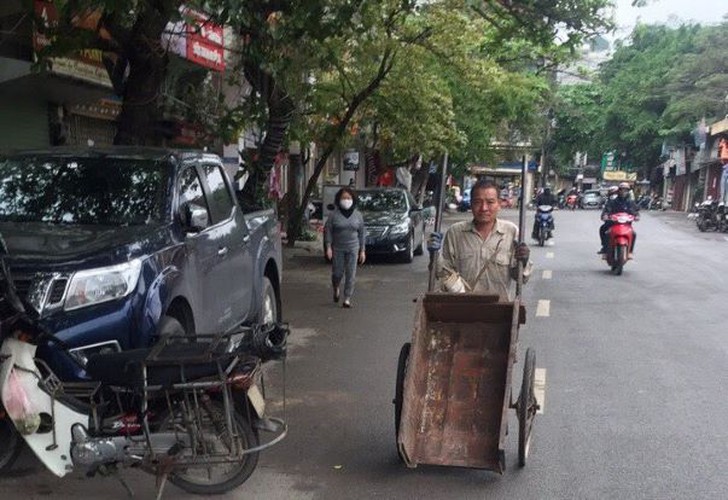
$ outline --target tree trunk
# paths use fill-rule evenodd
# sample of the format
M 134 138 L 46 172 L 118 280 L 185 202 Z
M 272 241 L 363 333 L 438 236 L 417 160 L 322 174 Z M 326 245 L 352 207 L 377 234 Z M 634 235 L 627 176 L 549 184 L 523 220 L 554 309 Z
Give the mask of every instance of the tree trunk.
M 423 160 L 422 164 L 419 170 L 415 171 L 413 177 L 412 188 L 411 192 L 417 201 L 419 205 L 422 205 L 424 201 L 424 197 L 429 176 L 429 165 Z
M 303 167 L 302 158 L 301 154 L 291 154 L 289 157 L 289 175 L 288 192 L 289 196 L 287 210 L 288 217 L 287 224 L 287 229 L 288 241 L 294 240 L 302 234 L 302 218 L 297 217 L 297 210 L 299 193 L 298 190 L 298 173 L 302 171 Z
M 268 116 L 263 144 L 260 148 L 257 160 L 249 162 L 249 177 L 241 193 L 241 201 L 246 209 L 259 208 L 262 204 L 261 194 L 268 175 L 275 163 L 275 159 L 281 149 L 296 108 L 289 94 L 281 87 L 272 74 L 262 69 L 258 64 L 249 61 L 244 64 L 244 72 L 246 78 L 256 92 L 265 97 L 267 104 Z
M 115 82 L 121 84 L 123 101 L 114 143 L 118 145 L 159 145 L 161 137 L 159 131 L 160 101 L 161 89 L 165 78 L 168 59 L 161 41 L 162 34 L 171 16 L 172 10 L 177 8 L 176 4 L 162 2 L 155 8 L 149 8 L 140 16 L 129 34 L 122 42 L 123 52 L 120 58 L 124 65 L 128 62 L 129 75 L 124 82 Z M 123 67 L 117 67 L 112 77 L 123 75 Z M 111 27 L 113 32 L 120 32 L 120 29 Z

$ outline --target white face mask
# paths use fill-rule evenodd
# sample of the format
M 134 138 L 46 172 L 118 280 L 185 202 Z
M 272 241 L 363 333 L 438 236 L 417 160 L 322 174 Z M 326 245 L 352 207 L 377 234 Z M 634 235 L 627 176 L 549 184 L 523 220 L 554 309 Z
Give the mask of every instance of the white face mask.
M 348 210 L 352 207 L 353 203 L 353 199 L 341 199 L 340 202 L 340 207 L 344 210 Z

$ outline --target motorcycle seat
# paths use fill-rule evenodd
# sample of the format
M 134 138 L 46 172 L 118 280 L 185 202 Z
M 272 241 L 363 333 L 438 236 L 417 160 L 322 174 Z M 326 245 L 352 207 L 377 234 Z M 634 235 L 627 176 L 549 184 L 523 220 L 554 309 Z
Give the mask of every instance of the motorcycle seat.
M 212 357 L 198 355 L 208 349 L 209 344 L 196 342 L 169 345 L 164 348 L 164 355 L 150 360 L 151 348 L 136 349 L 119 352 L 95 354 L 89 358 L 86 368 L 88 375 L 93 379 L 108 385 L 137 388 L 143 385 L 143 368 L 146 364 L 148 386 L 164 386 L 197 380 L 218 375 L 220 368 L 224 370 L 236 353 L 225 353 Z

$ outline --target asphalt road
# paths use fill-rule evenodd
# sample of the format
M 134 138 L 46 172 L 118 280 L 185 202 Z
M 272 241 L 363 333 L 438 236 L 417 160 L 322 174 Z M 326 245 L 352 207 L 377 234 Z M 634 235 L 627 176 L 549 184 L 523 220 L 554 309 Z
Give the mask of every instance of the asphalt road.
M 344 310 L 331 302 L 329 270 L 318 253 L 298 250 L 288 256 L 284 288 L 284 317 L 293 327 L 289 360 L 286 366 L 286 415 L 291 431 L 284 443 L 262 455 L 258 469 L 242 488 L 221 498 L 308 499 L 430 498 L 577 499 L 724 499 L 728 490 L 727 417 L 728 345 L 724 317 L 728 270 L 728 239 L 721 234 L 701 233 L 681 214 L 647 212 L 637 224 L 636 260 L 628 263 L 622 276 L 615 278 L 597 256 L 599 219 L 596 211 L 556 212 L 557 235 L 553 246 L 531 248 L 536 271 L 524 291 L 529 320 L 521 329 L 521 345 L 536 348 L 539 374 L 545 377 L 544 412 L 536 418 L 530 460 L 524 469 L 517 468 L 517 432 L 510 433 L 506 455 L 508 470 L 502 475 L 476 470 L 441 467 L 409 469 L 400 464 L 395 451 L 392 400 L 398 351 L 411 335 L 415 305 L 412 300 L 426 290 L 428 257 L 417 257 L 412 265 L 375 261 L 360 268 L 353 310 Z M 126 498 L 124 489 L 113 479 L 86 479 L 78 474 L 61 481 L 44 472 L 31 456 L 24 456 L 12 477 L 0 478 L 0 498 Z M 140 498 L 153 498 L 154 479 L 136 471 L 124 472 Z M 279 383 L 271 408 L 281 414 Z M 166 498 L 188 498 L 171 485 Z M 515 365 L 514 390 L 518 391 L 521 365 Z M 517 429 L 515 414 L 511 413 L 510 429 Z M 280 378 L 281 369 L 276 367 L 271 378 Z M 515 220 L 515 211 L 503 215 Z

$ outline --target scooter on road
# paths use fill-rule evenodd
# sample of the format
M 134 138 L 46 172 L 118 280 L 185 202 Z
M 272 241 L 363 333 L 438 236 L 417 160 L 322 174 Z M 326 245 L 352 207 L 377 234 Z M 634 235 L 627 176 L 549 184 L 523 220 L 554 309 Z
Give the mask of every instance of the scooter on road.
M 537 207 L 536 222 L 536 234 L 534 235 L 540 246 L 544 246 L 546 241 L 553 237 L 554 224 L 553 211 L 554 207 L 550 205 L 540 205 Z
M 603 255 L 611 269 L 613 274 L 618 276 L 622 274 L 624 265 L 630 259 L 634 241 L 634 232 L 631 224 L 639 218 L 630 214 L 622 212 L 609 215 L 608 220 L 612 221 L 613 225 L 609 228 L 608 235 L 608 246 L 606 254 Z

